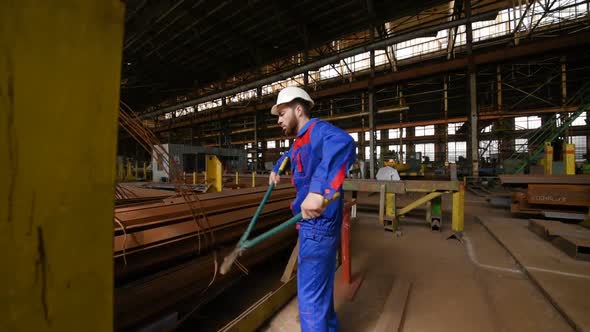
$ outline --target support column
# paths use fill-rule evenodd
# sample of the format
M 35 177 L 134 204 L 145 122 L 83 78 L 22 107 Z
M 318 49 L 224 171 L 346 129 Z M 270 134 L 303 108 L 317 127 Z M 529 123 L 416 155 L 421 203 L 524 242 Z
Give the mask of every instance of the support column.
M 477 178 L 479 174 L 478 138 L 478 125 L 477 102 L 476 77 L 476 66 L 473 60 L 472 49 L 472 24 L 470 20 L 471 18 L 471 1 L 465 1 L 465 11 L 467 19 L 469 20 L 466 25 L 466 37 L 468 61 L 469 87 L 470 107 L 470 125 L 469 148 L 472 166 L 472 175 Z
M 310 72 L 306 71 L 304 73 L 304 86 L 307 87 L 309 83 L 309 73 Z M 307 45 L 304 54 L 304 63 L 307 64 L 309 59 L 309 51 L 307 47 Z
M 407 137 L 406 148 L 406 163 L 410 162 L 409 161 L 410 155 L 414 154 L 415 152 L 415 147 L 413 138 L 415 137 L 415 127 L 408 127 L 406 130 Z
M 0 3 L 0 107 L 0 205 L 0 259 L 9 269 L 0 274 L 2 293 L 0 301 L 0 331 L 113 331 L 113 203 L 116 166 L 117 125 L 124 22 L 124 2 L 95 0 L 85 1 L 65 0 L 58 3 L 21 0 Z M 60 161 L 43 164 L 44 172 L 38 172 L 39 161 Z
M 375 109 L 374 92 L 373 88 L 370 88 L 369 93 L 369 127 L 370 133 L 369 137 L 370 143 L 369 161 L 370 173 L 370 179 L 375 179 Z
M 374 89 L 371 82 L 369 89 L 369 118 L 370 140 L 370 157 L 369 161 L 370 173 L 370 179 L 375 179 L 375 118 L 376 114 L 375 105 L 375 94 Z M 371 49 L 370 54 L 370 60 L 371 78 L 373 78 L 375 74 L 375 51 Z M 370 37 L 371 43 L 374 39 L 375 29 L 371 27 L 370 33 Z
M 443 110 L 444 114 L 445 122 L 444 128 L 439 129 L 443 131 L 444 139 L 443 146 L 441 150 L 443 152 L 441 160 L 445 166 L 448 162 L 448 102 L 449 76 L 445 74 L 443 85 Z
M 561 98 L 561 103 L 562 107 L 565 107 L 567 103 L 567 74 L 566 57 L 562 56 L 560 60 L 561 64 L 561 91 L 562 89 Z M 567 138 L 572 135 L 572 130 L 571 126 L 565 130 L 564 135 L 564 142 L 568 142 Z M 567 113 L 562 113 L 561 112 L 562 116 L 567 116 Z
M 511 156 L 514 149 L 514 142 L 513 135 L 502 134 L 500 137 L 499 150 L 499 158 L 498 162 L 502 162 Z M 502 84 L 502 80 L 501 65 L 496 65 L 496 108 L 498 112 L 504 112 L 503 99 L 502 93 L 503 91 Z M 496 121 L 497 129 L 502 133 L 507 133 L 511 132 L 514 128 L 514 118 L 504 118 Z

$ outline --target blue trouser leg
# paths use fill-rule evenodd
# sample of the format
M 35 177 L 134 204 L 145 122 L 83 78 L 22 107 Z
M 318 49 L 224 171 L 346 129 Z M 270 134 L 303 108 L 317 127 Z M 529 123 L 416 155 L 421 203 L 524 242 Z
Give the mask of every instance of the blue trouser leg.
M 334 308 L 333 296 L 335 267 L 338 242 L 338 236 L 320 235 L 312 230 L 300 228 L 299 233 L 300 248 L 298 258 L 297 280 L 298 286 L 298 299 L 301 327 L 302 332 L 312 331 L 319 332 L 338 331 L 338 323 Z

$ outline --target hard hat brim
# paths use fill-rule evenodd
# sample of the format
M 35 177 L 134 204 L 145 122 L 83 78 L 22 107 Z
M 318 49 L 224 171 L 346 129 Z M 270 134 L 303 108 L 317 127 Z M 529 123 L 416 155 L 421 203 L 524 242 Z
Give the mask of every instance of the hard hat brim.
M 278 106 L 281 104 L 274 104 L 276 105 L 272 106 L 271 110 L 271 114 L 277 116 L 278 116 Z

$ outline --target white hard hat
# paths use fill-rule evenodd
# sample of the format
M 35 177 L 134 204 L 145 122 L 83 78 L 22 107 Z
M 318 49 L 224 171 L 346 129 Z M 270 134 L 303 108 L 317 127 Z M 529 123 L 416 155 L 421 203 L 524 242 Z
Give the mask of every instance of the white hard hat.
M 277 99 L 276 104 L 272 107 L 271 112 L 272 115 L 278 115 L 277 107 L 282 104 L 290 102 L 297 98 L 300 98 L 309 102 L 310 102 L 312 108 L 314 106 L 314 102 L 306 91 L 298 87 L 286 87 L 279 92 Z

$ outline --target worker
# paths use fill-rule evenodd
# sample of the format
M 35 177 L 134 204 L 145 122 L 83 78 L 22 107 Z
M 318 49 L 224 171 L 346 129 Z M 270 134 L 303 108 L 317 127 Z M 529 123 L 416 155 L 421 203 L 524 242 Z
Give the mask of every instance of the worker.
M 292 183 L 296 186 L 297 194 L 291 208 L 294 214 L 302 213 L 302 219 L 297 225 L 299 236 L 299 245 L 297 279 L 299 315 L 302 331 L 338 331 L 338 323 L 334 308 L 333 295 L 336 255 L 340 240 L 343 206 L 342 182 L 349 167 L 356 159 L 355 144 L 351 136 L 343 130 L 316 118 L 309 118 L 314 102 L 306 91 L 297 87 L 287 87 L 278 94 L 277 101 L 271 110 L 271 114 L 278 116 L 278 123 L 287 137 L 295 136 L 295 140 L 289 151 L 283 154 L 274 166 L 269 178 L 269 183 L 279 183 L 280 179 L 278 168 L 287 156 L 291 165 Z M 333 201 L 324 206 L 324 200 Z

